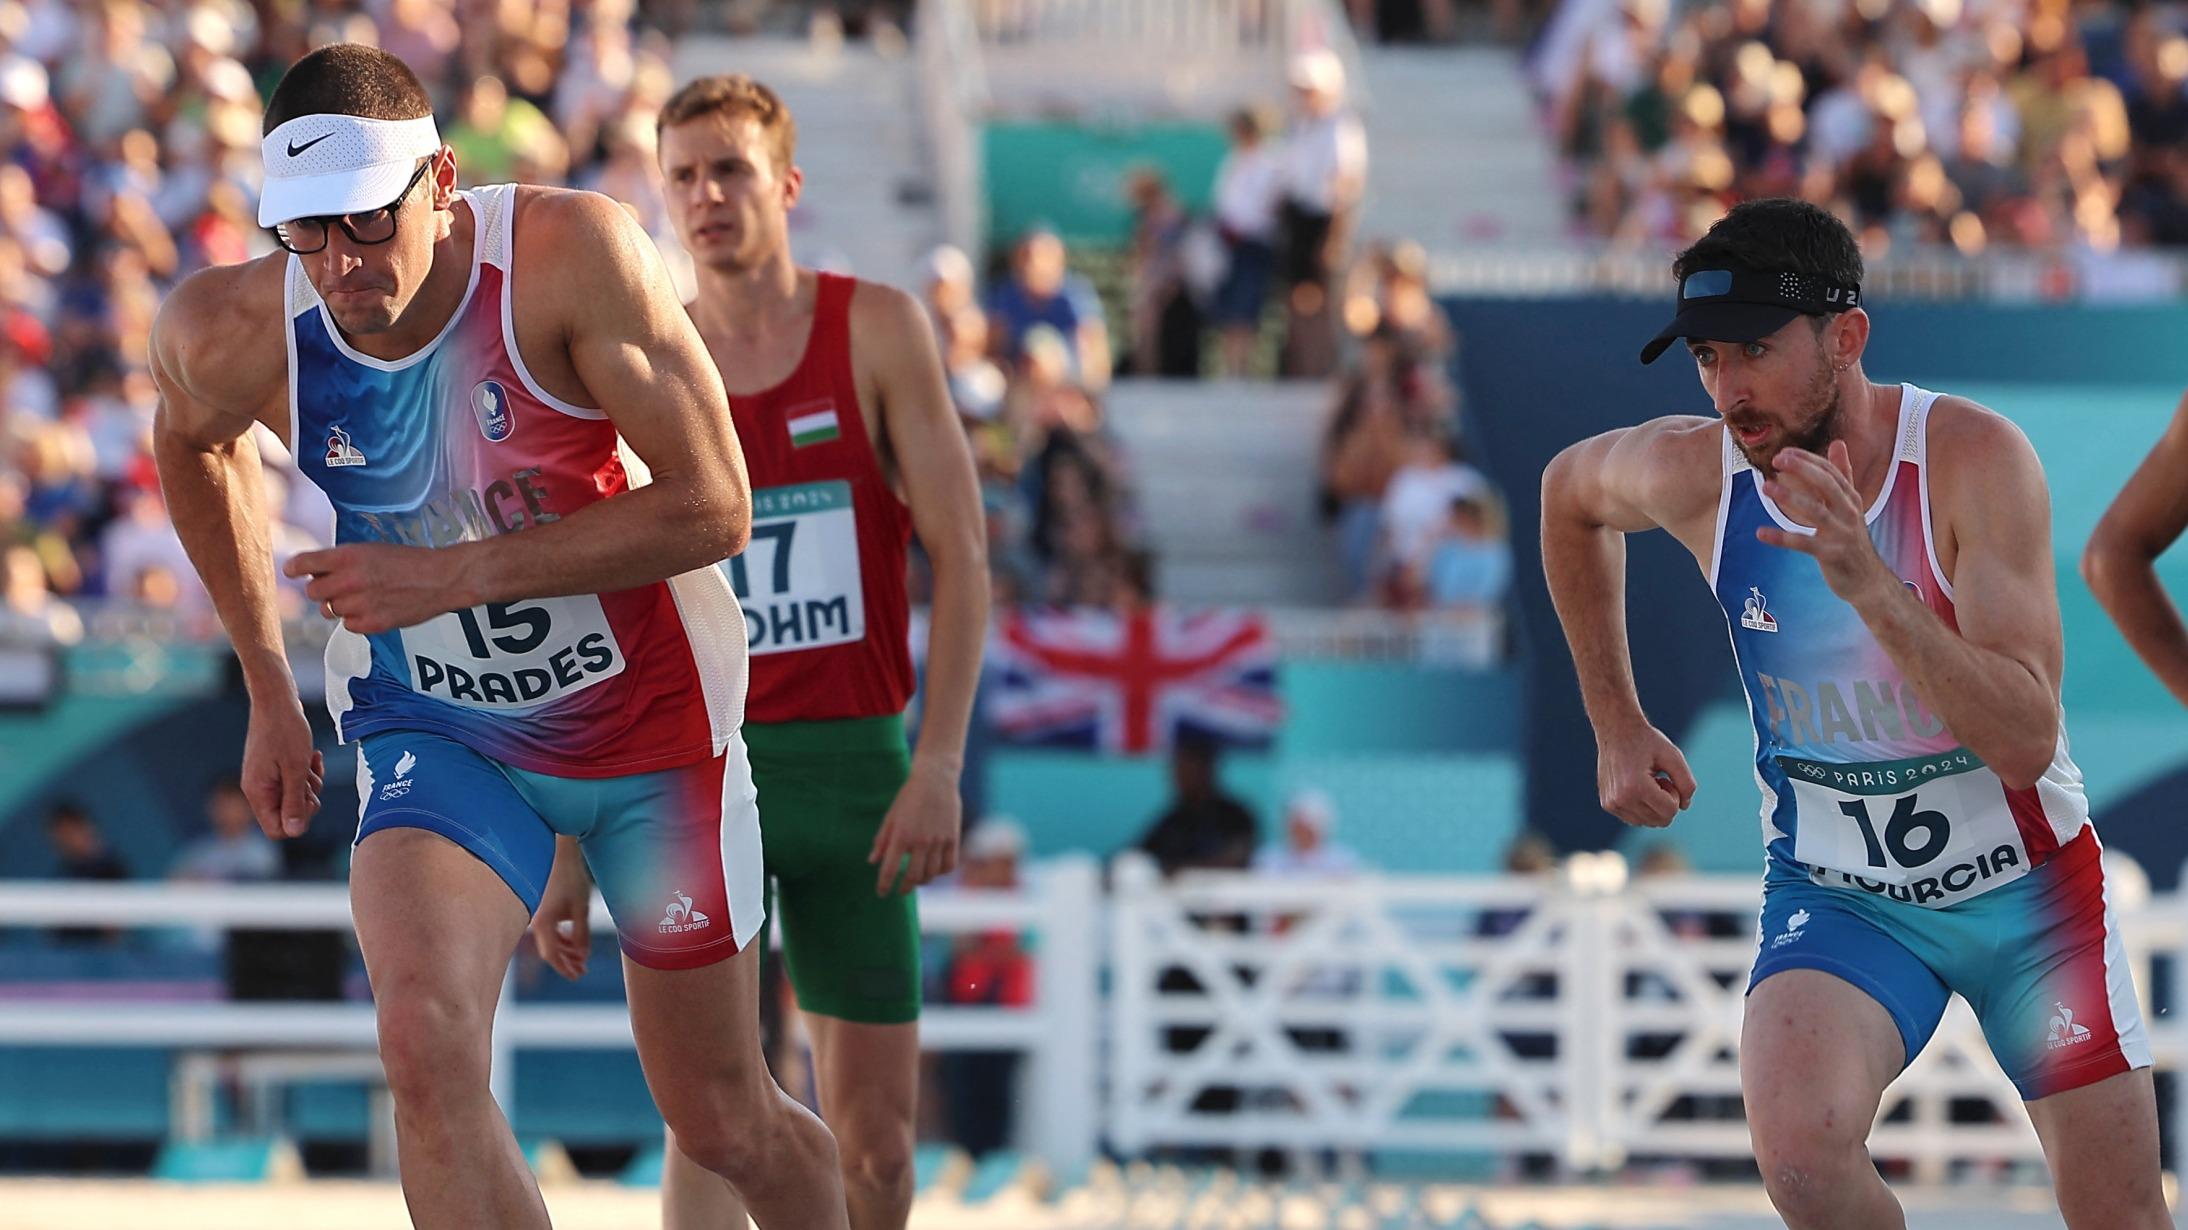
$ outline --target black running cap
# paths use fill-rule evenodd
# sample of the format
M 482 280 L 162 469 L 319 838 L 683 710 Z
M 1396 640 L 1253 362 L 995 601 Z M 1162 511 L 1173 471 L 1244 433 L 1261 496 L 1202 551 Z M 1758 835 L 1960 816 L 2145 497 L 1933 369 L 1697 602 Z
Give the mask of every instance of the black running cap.
M 1860 306 L 1860 287 L 1839 284 L 1808 275 L 1733 268 L 1695 270 L 1681 281 L 1678 311 L 1674 318 L 1640 353 L 1642 363 L 1652 363 L 1675 342 L 1686 338 L 1747 343 L 1770 335 L 1800 315 L 1829 315 Z

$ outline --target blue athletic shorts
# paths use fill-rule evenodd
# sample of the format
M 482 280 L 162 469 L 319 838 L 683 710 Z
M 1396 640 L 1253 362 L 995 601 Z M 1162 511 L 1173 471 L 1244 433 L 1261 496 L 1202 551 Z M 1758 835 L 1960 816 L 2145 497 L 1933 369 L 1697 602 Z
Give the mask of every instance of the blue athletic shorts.
M 2093 830 L 2087 829 L 2046 862 L 2019 879 L 1949 908 L 1923 908 L 1859 890 L 1816 885 L 1798 868 L 1773 860 L 1766 878 L 1759 953 L 1748 989 L 1787 969 L 1818 969 L 1853 984 L 1887 1009 L 1902 1035 L 1905 1067 L 1932 1037 L 1953 992 L 1970 1002 L 1995 1057 L 2025 1099 L 2043 1098 L 2152 1063 L 2128 965 L 2106 895 L 2100 845 Z
M 676 768 L 634 775 L 588 779 L 557 777 L 513 768 L 441 735 L 387 730 L 363 737 L 358 748 L 359 843 L 382 828 L 409 827 L 436 832 L 461 846 L 494 870 L 530 911 L 537 910 L 552 865 L 557 834 L 576 838 L 615 920 L 623 952 L 638 964 L 665 969 L 695 968 L 732 956 L 754 937 L 764 918 L 762 853 L 755 793 L 742 736 L 734 736 L 724 756 Z

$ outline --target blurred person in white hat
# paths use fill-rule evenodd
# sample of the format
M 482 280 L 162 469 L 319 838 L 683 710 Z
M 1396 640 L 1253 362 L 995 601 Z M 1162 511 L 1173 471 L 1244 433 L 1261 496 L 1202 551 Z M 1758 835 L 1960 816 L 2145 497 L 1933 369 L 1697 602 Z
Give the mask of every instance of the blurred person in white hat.
M 1282 370 L 1289 377 L 1318 377 L 1332 374 L 1336 361 L 1335 284 L 1344 269 L 1351 235 L 1366 185 L 1368 153 L 1364 127 L 1345 104 L 1345 69 L 1334 51 L 1322 47 L 1300 53 L 1290 63 L 1288 79 L 1293 91 L 1294 119 L 1285 139 L 1282 166 L 1280 279 L 1288 285 L 1287 330 Z
M 938 330 L 942 329 L 953 315 L 965 307 L 976 306 L 976 278 L 973 263 L 963 250 L 951 244 L 941 244 L 930 251 L 922 263 L 923 300 Z
M 1283 815 L 1283 837 L 1280 843 L 1269 845 L 1257 853 L 1252 867 L 1257 871 L 1267 875 L 1305 877 L 1349 875 L 1363 867 L 1356 853 L 1331 837 L 1338 817 L 1334 800 L 1322 789 L 1307 787 L 1294 792 L 1287 801 Z
M 252 701 L 241 779 L 260 826 L 277 841 L 305 834 L 325 780 L 282 642 L 255 425 L 280 435 L 337 511 L 337 546 L 294 555 L 281 570 L 332 621 L 328 692 L 339 737 L 357 746 L 361 796 L 350 896 L 394 1105 L 400 1177 L 418 1226 L 547 1230 L 548 1211 L 488 1083 L 489 1032 L 510 954 L 569 865 L 589 864 L 615 920 L 636 1044 L 660 1109 L 691 1156 L 737 1190 L 770 1228 L 848 1230 L 833 1136 L 770 1079 L 759 1048 L 756 935 L 763 920 L 757 807 L 739 726 L 747 655 L 729 582 L 715 565 L 749 539 L 751 494 L 721 381 L 646 235 L 623 207 L 601 195 L 507 183 L 458 191 L 456 154 L 441 140 L 425 88 L 404 62 L 369 45 L 331 44 L 297 60 L 270 95 L 263 123 L 264 190 L 256 216 L 285 251 L 191 275 L 162 304 L 149 347 L 160 400 L 153 447 L 173 523 L 225 626 Z M 538 942 L 557 969 L 583 971 L 591 946 L 578 930 Z
M 964 839 L 960 883 L 967 888 L 1012 889 L 1019 887 L 1020 863 L 1030 850 L 1030 840 L 1023 825 L 1011 816 L 991 815 L 980 820 L 969 829 Z

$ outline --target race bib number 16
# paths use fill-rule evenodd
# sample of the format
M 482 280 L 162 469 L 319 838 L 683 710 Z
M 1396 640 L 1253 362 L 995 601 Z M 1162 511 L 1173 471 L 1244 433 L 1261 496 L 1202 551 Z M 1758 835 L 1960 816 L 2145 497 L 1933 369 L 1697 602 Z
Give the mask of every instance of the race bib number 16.
M 1970 751 L 1956 750 L 1894 762 L 1849 764 L 1819 762 L 1788 756 L 1778 757 L 1798 804 L 1793 856 L 1803 863 L 1875 891 L 1889 887 L 1891 896 L 1923 905 L 1946 904 L 2003 877 L 2014 878 L 2026 870 L 2027 856 L 2001 782 Z
M 865 638 L 863 592 L 855 514 L 850 483 L 837 480 L 755 490 L 751 541 L 744 552 L 722 564 L 745 616 L 751 654 L 755 656 L 857 642 Z

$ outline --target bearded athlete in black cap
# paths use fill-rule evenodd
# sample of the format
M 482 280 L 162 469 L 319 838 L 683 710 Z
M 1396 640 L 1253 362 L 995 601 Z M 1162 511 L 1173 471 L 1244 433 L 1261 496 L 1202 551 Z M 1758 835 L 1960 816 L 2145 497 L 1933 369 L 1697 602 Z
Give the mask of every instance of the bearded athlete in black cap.
M 1906 1224 L 1864 1145 L 1886 1087 L 1923 1048 L 1955 992 L 1974 1006 L 1994 1055 L 2022 1093 L 2053 1170 L 2060 1207 L 2074 1230 L 2165 1227 L 2149 1048 L 2111 912 L 2079 772 L 2068 755 L 2058 697 L 2062 652 L 2045 480 L 2033 450 L 2012 423 L 1970 402 L 1905 385 L 1871 383 L 1860 364 L 1869 334 L 1857 245 L 1838 219 L 1806 202 L 1767 199 L 1738 206 L 1676 260 L 1678 315 L 1641 353 L 1645 362 L 1684 340 L 1718 417 L 1667 417 L 1572 445 L 1544 473 L 1543 561 L 1598 742 L 1602 805 L 1631 825 L 1665 827 L 1697 789 L 1680 751 L 1646 719 L 1634 685 L 1624 626 L 1623 534 L 1664 527 L 1695 555 L 1723 608 L 1754 719 L 1766 860 L 1761 950 L 1750 979 L 1740 1051 L 1743 1091 L 1761 1176 L 1789 1227 L 1877 1230 Z

